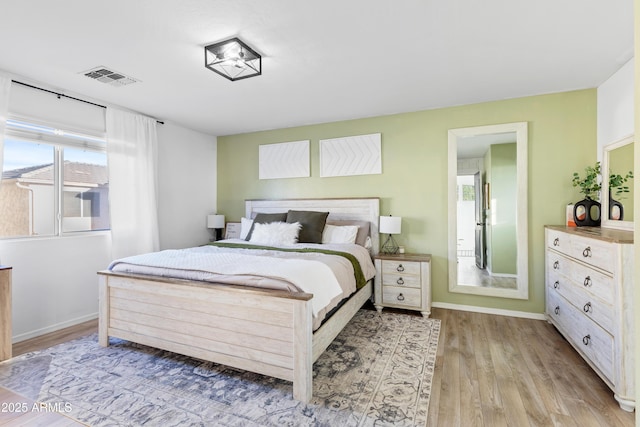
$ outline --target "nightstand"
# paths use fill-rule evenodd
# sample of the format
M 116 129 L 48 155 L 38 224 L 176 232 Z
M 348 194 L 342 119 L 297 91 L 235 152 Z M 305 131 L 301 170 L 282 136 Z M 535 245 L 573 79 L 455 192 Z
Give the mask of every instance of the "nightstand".
M 379 254 L 374 257 L 374 262 L 376 269 L 376 274 L 374 282 L 374 304 L 379 313 L 383 307 L 390 307 L 420 311 L 424 317 L 429 317 L 431 310 L 431 255 L 425 254 L 397 254 L 393 255 Z

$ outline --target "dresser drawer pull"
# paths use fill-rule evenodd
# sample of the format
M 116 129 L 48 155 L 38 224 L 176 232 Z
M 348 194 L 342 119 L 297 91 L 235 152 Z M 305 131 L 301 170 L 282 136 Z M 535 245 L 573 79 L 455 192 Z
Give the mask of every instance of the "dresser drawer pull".
M 587 336 L 584 336 L 582 340 L 584 345 L 589 345 L 591 339 L 590 335 L 585 335 Z
M 590 276 L 586 276 L 588 277 L 585 277 L 583 284 L 586 287 L 591 287 L 592 285 L 592 278 L 591 280 Z
M 560 307 L 558 306 L 556 306 L 554 311 L 556 315 L 558 315 L 560 311 Z
M 584 249 L 582 254 L 584 258 L 591 257 L 591 249 L 592 248 L 588 247 Z
M 555 283 L 553 285 L 554 289 L 558 289 L 559 287 L 559 281 L 555 281 Z
M 556 237 L 553 242 L 553 246 L 559 246 L 559 238 Z
M 592 303 L 588 302 L 584 305 L 583 310 L 585 313 L 589 313 L 591 310 L 592 312 L 591 308 L 591 304 Z
M 396 270 L 399 272 L 401 272 L 405 271 L 405 269 L 402 264 L 399 264 Z
M 553 269 L 555 270 L 559 269 L 559 261 L 556 260 L 553 265 Z
M 405 298 L 401 292 L 397 297 L 397 300 L 402 301 L 406 300 L 405 299 Z
M 404 285 L 405 283 L 402 277 L 401 277 L 399 278 L 398 278 L 396 283 L 399 285 Z

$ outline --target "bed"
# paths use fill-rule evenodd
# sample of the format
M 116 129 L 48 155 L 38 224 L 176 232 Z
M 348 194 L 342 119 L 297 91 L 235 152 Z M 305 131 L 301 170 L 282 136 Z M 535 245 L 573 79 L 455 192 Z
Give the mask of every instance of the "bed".
M 372 280 L 368 281 L 347 299 L 338 305 L 330 316 L 324 319 L 318 328 L 315 324 L 314 294 L 308 292 L 268 289 L 224 283 L 213 283 L 187 279 L 106 270 L 99 272 L 99 344 L 108 347 L 110 336 L 217 363 L 293 382 L 293 398 L 306 403 L 312 399 L 312 365 L 360 308 L 372 296 Z M 369 223 L 370 254 L 375 255 L 379 246 L 378 224 L 379 218 L 379 198 L 358 198 L 354 199 L 317 199 L 249 200 L 245 201 L 245 218 L 252 218 L 257 215 L 291 211 L 328 211 L 327 223 L 345 221 L 363 221 Z

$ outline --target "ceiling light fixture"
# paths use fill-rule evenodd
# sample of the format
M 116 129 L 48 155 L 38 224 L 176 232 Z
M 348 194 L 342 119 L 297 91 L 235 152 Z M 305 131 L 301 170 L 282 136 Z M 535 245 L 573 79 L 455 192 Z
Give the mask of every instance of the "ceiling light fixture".
M 215 72 L 232 81 L 238 80 L 261 75 L 261 56 L 246 44 L 236 37 L 231 39 L 205 46 L 205 67 Z

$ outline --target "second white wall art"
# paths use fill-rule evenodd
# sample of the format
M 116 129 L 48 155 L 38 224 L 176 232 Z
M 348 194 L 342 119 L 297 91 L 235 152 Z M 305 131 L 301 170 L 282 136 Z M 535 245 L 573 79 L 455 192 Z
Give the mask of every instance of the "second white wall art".
M 378 174 L 382 174 L 381 161 L 381 133 L 363 135 L 330 139 L 320 140 L 320 177 L 327 177 Z
M 259 179 L 295 178 L 300 177 L 310 177 L 310 172 L 309 140 L 261 145 L 259 145 Z

